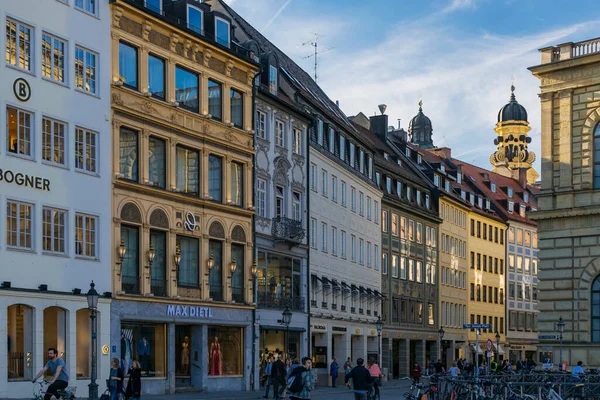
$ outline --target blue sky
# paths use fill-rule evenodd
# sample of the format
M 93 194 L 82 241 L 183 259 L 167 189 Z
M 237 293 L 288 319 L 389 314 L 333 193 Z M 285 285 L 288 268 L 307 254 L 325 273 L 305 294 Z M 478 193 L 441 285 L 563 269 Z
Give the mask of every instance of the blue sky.
M 309 73 L 313 75 L 313 59 L 302 59 L 312 53 L 312 48 L 301 44 L 314 38 L 313 32 L 320 34 L 319 45 L 321 49 L 332 48 L 319 56 L 319 83 L 332 100 L 339 100 L 342 110 L 349 116 L 361 111 L 372 116 L 381 102 L 387 104 L 391 124 L 398 125 L 397 118 L 406 130 L 410 119 L 417 113 L 419 98 L 424 99 L 423 111 L 432 119 L 435 145 L 450 146 L 455 157 L 489 169 L 489 156 L 494 150 L 495 125 L 498 111 L 509 99 L 511 82 L 514 75 L 517 99 L 528 110 L 532 141 L 531 149 L 537 153 L 536 170 L 540 171 L 540 127 L 539 82 L 526 68 L 540 63 L 539 48 L 571 41 L 582 41 L 600 36 L 600 18 L 597 13 L 582 11 L 597 9 L 597 1 L 581 0 L 391 0 L 228 0 L 231 6 Z

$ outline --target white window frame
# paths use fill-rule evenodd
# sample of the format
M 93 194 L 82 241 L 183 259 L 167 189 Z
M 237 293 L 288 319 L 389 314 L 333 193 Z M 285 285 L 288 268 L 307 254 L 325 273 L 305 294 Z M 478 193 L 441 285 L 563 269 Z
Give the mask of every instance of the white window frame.
M 321 236 L 321 249 L 324 253 L 328 251 L 328 224 L 322 221 L 321 225 L 322 229 Z
M 373 253 L 374 267 L 375 271 L 379 271 L 379 247 L 376 243 L 374 246 L 374 255 Z
M 293 153 L 299 155 L 303 154 L 302 153 L 302 142 L 301 138 L 302 138 L 301 130 L 297 128 L 293 128 Z
M 328 134 L 329 136 L 329 141 L 328 145 L 329 147 L 329 151 L 332 153 L 334 153 L 335 149 L 335 130 L 330 125 Z
M 311 218 L 311 239 L 310 237 L 311 243 L 311 247 L 315 249 L 316 249 L 317 243 L 317 230 L 316 232 L 317 226 L 317 221 L 315 218 Z
M 82 258 L 98 260 L 98 249 L 99 227 L 98 223 L 99 219 L 97 216 L 83 213 L 76 213 L 75 218 L 75 254 L 76 258 Z M 91 220 L 95 220 L 94 238 L 95 236 L 94 245 L 94 254 L 85 254 L 88 244 L 86 240 L 86 233 L 88 230 L 88 225 Z M 77 239 L 77 232 L 82 229 L 81 252 L 78 248 Z M 78 224 L 80 217 L 84 223 L 84 226 L 79 226 Z
M 14 38 L 15 42 L 15 65 L 5 59 L 6 65 L 10 66 L 19 70 L 24 71 L 31 73 L 35 73 L 35 65 L 36 65 L 34 56 L 36 52 L 35 41 L 35 31 L 34 27 L 13 18 L 7 17 L 5 24 L 9 21 L 15 24 L 17 36 Z M 30 39 L 29 44 L 29 52 L 27 61 L 28 61 L 29 68 L 24 68 L 19 66 L 19 62 L 21 58 L 20 51 L 20 37 L 19 33 L 22 28 L 29 29 L 29 35 Z M 6 34 L 4 34 L 5 42 L 5 54 L 10 41 L 6 39 Z
M 359 171 L 364 174 L 365 160 L 365 154 L 363 150 L 361 149 L 359 149 Z
M 275 119 L 275 145 L 281 147 L 285 148 L 285 126 L 284 122 L 277 119 Z
M 204 33 L 204 16 L 203 11 L 199 8 L 191 4 L 187 4 L 186 13 L 186 20 L 188 29 L 192 29 L 191 30 L 196 32 L 196 30 L 191 28 L 190 27 L 190 15 L 189 11 L 191 7 L 193 9 L 200 13 L 200 29 L 199 33 L 203 35 Z M 162 1 L 161 3 L 161 10 L 162 8 Z
M 42 66 L 41 70 L 42 78 L 67 86 L 69 81 L 67 76 L 69 62 L 68 59 L 68 42 L 60 37 L 54 35 L 44 31 L 42 33 Z M 62 74 L 63 80 L 61 81 L 54 78 L 55 74 L 56 61 L 55 58 L 55 41 L 60 41 L 63 45 L 63 51 Z M 44 63 L 43 50 L 44 36 L 46 36 L 51 40 L 50 47 L 50 76 L 44 75 Z
M 322 146 L 323 144 L 323 121 L 319 119 L 317 121 L 317 140 L 318 144 Z
M 76 45 L 75 48 L 75 55 L 74 59 L 75 63 L 75 89 L 80 92 L 93 95 L 98 97 L 99 81 L 100 76 L 98 73 L 99 58 L 99 54 L 86 48 L 82 46 Z M 87 75 L 87 54 L 94 55 L 95 63 L 96 64 L 93 66 L 94 72 L 95 91 L 89 91 L 86 89 Z M 77 51 L 83 51 L 82 70 L 83 76 L 81 77 L 82 83 L 82 88 L 77 85 L 78 74 L 77 63 Z
M 351 260 L 352 262 L 356 262 L 356 237 L 355 235 L 351 235 Z
M 372 212 L 371 201 L 372 201 L 370 196 L 367 196 L 366 201 L 367 219 L 367 220 L 371 221 L 372 219 Z
M 298 221 L 302 221 L 302 194 L 298 192 L 293 192 L 292 195 L 292 206 L 293 216 L 294 220 Z
M 364 216 L 364 193 L 359 191 L 359 214 L 360 216 Z
M 331 251 L 332 255 L 337 256 L 337 228 L 332 226 L 331 231 L 332 240 L 332 244 Z
M 269 86 L 269 92 L 274 95 L 278 95 L 278 71 L 277 67 L 273 65 L 269 65 L 269 80 L 268 78 Z
M 392 255 L 392 270 L 391 274 L 393 278 L 398 278 L 399 276 L 399 259 L 400 259 L 398 255 Z
M 513 196 L 513 191 L 512 187 L 508 187 L 507 190 L 507 194 L 509 198 L 512 198 Z
M 340 153 L 340 159 L 345 160 L 346 146 L 346 138 L 342 135 L 340 135 L 340 140 L 339 144 L 340 148 L 339 155 Z
M 346 182 L 342 180 L 341 183 L 341 205 L 345 207 L 346 207 L 347 203 L 346 194 Z
M 359 238 L 359 263 L 360 265 L 364 265 L 365 261 L 364 256 L 364 240 L 363 238 Z
M 282 218 L 286 216 L 286 207 L 285 194 L 286 188 L 282 186 L 276 184 L 275 189 L 275 217 L 282 217 Z M 279 201 L 281 204 L 281 208 L 282 209 L 278 210 L 278 205 Z M 280 214 L 277 213 L 280 212 Z
M 317 191 L 317 185 L 318 187 L 317 178 L 317 168 L 316 164 L 312 163 L 311 164 L 311 190 L 316 191 Z
M 329 196 L 328 195 L 328 173 L 326 170 L 322 169 L 321 172 L 321 177 L 322 195 L 325 197 Z
M 513 212 L 514 214 L 514 202 L 510 201 L 508 201 L 508 212 L 512 214 Z
M 351 187 L 351 211 L 356 212 L 356 189 L 353 187 Z
M 346 232 L 342 230 L 341 233 L 341 239 L 340 237 L 341 243 L 341 257 L 344 259 L 346 259 Z
M 76 171 L 78 171 L 98 175 L 99 167 L 99 160 L 98 156 L 99 148 L 99 136 L 97 132 L 78 126 L 77 126 L 75 130 L 75 167 Z M 88 135 L 94 138 L 94 159 L 93 159 L 95 167 L 93 170 L 86 167 L 88 163 L 88 159 L 86 158 L 87 150 L 90 145 L 87 139 Z M 77 151 L 78 143 L 82 143 L 82 162 L 83 166 L 77 166 Z M 79 139 L 78 141 L 78 136 L 81 131 L 86 137 L 83 143 Z
M 337 177 L 334 175 L 332 175 L 332 200 L 333 202 L 337 202 Z
M 354 143 L 350 142 L 350 147 L 349 145 L 350 151 L 350 164 L 353 168 L 355 165 L 355 147 Z
M 85 13 L 93 16 L 97 16 L 98 14 L 98 1 L 96 0 L 75 0 L 74 5 L 75 9 L 79 10 Z M 93 7 L 93 12 L 88 9 L 92 7 Z
M 9 249 L 16 249 L 35 250 L 35 241 L 36 235 L 34 222 L 35 210 L 35 206 L 34 204 L 17 200 L 7 199 L 6 206 L 7 211 L 6 222 L 6 247 Z M 28 216 L 29 215 L 28 223 L 29 221 L 29 234 L 31 242 L 31 247 L 24 246 L 21 242 L 21 228 L 26 219 L 20 217 L 23 213 L 22 208 L 29 208 Z M 14 231 L 16 234 L 16 243 L 9 244 L 9 240 L 11 235 L 9 223 L 8 209 L 11 204 L 15 204 L 17 206 L 16 215 L 16 227 Z
M 429 209 L 430 209 L 430 196 L 428 195 L 426 195 L 425 200 L 426 208 Z
M 68 150 L 69 149 L 68 142 L 69 131 L 68 130 L 68 124 L 62 121 L 50 117 L 42 116 L 42 163 L 47 164 L 65 167 L 67 166 L 67 161 L 69 157 Z M 49 160 L 44 159 L 44 152 L 45 144 L 47 136 L 49 136 L 49 146 L 51 155 L 53 155 L 55 151 L 55 141 L 56 133 L 55 128 L 56 128 L 55 124 L 61 125 L 63 129 L 62 136 L 63 143 L 62 150 L 63 163 L 55 162 L 53 159 Z M 45 121 L 50 121 L 50 132 L 45 132 L 44 129 L 45 125 Z
M 267 182 L 265 179 L 257 178 L 257 185 L 256 208 L 257 216 L 261 217 L 266 218 L 267 214 L 267 210 L 266 193 Z
M 231 26 L 230 22 L 224 19 L 219 17 L 215 17 L 214 31 L 214 35 L 215 41 L 217 41 L 217 37 L 218 21 L 221 21 L 227 24 L 228 28 L 227 32 L 228 32 L 227 38 L 228 40 L 226 47 L 230 47 L 231 41 Z
M 267 140 L 266 131 L 266 114 L 263 112 L 257 109 L 256 114 L 257 112 L 255 124 L 256 122 L 256 128 L 255 126 L 257 137 L 258 137 L 262 139 Z
M 523 192 L 523 199 L 525 202 L 529 202 L 529 194 L 527 192 Z
M 493 182 L 491 182 L 491 191 L 495 193 L 496 191 L 496 184 Z
M 387 192 L 391 194 L 391 186 L 392 184 L 391 177 L 387 176 L 386 177 L 386 188 Z
M 416 201 L 418 205 L 421 205 L 421 192 L 420 190 L 416 190 Z
M 67 211 L 62 209 L 45 206 L 42 209 L 42 250 L 44 253 L 59 254 L 66 255 L 68 251 L 68 224 L 69 224 Z M 62 227 L 56 224 L 52 216 L 48 222 L 46 219 L 46 212 L 50 212 L 51 214 L 58 213 L 63 215 L 63 223 Z M 59 239 L 63 244 L 63 251 L 56 250 L 55 245 L 55 240 Z M 51 249 L 44 248 L 45 240 L 49 238 Z M 57 238 L 55 235 L 56 230 L 62 230 L 62 236 Z M 48 226 L 48 231 L 50 232 L 50 236 L 46 237 L 46 226 Z
M 396 184 L 396 195 L 400 198 L 402 198 L 402 183 L 399 181 L 397 181 Z
M 372 266 L 372 262 L 371 255 L 372 246 L 371 242 L 367 241 L 366 252 L 366 263 L 368 268 L 371 268 Z
M 408 259 L 405 257 L 401 257 L 400 260 L 400 279 L 406 280 L 407 279 Z
M 409 186 L 407 186 L 407 199 L 408 201 L 412 201 L 412 188 Z
M 35 135 L 35 114 L 26 110 L 17 107 L 7 106 L 5 115 L 6 119 L 6 138 L 7 154 L 14 156 L 26 158 L 30 159 L 34 159 L 35 151 L 35 145 L 34 141 Z M 17 140 L 16 145 L 17 151 L 15 152 L 7 150 L 11 148 L 9 141 L 10 138 L 8 134 L 8 115 L 9 109 L 15 110 L 17 112 L 16 116 L 17 122 Z M 21 112 L 22 113 L 29 116 L 29 126 L 22 126 L 19 124 Z M 29 142 L 29 153 L 20 153 L 21 143 Z M 26 139 L 24 134 L 21 140 L 21 130 L 24 129 L 29 133 Z

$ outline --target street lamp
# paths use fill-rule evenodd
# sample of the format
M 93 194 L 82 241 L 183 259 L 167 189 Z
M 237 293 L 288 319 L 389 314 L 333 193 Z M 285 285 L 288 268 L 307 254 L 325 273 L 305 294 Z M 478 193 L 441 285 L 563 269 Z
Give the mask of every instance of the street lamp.
M 251 268 L 252 279 L 253 287 L 252 286 L 253 293 L 253 301 L 256 305 L 257 302 L 256 295 L 256 285 L 258 273 L 258 266 L 255 260 Z
M 286 358 L 289 357 L 288 341 L 289 331 L 289 326 L 291 322 L 292 316 L 292 311 L 291 311 L 289 306 L 286 305 L 285 309 L 282 313 L 282 318 L 280 321 L 280 323 L 286 326 L 286 330 L 285 335 L 284 342 Z
M 91 381 L 89 385 L 89 399 L 94 400 L 98 399 L 98 384 L 96 383 L 97 375 L 97 307 L 99 296 L 98 292 L 95 289 L 95 285 L 92 280 L 90 288 L 86 295 L 88 303 L 88 308 L 90 311 L 90 315 L 92 330 L 91 336 L 92 356 Z
M 229 265 L 230 273 L 231 271 L 231 277 L 233 280 L 233 276 L 237 268 L 237 265 L 235 256 L 233 256 L 231 261 Z
M 121 238 L 121 242 L 117 249 L 118 261 L 115 263 L 118 265 L 117 274 L 121 275 L 122 264 L 127 251 L 127 249 L 125 245 L 124 238 Z
M 559 336 L 560 344 L 560 361 L 559 359 L 560 366 L 561 371 L 562 369 L 562 348 L 563 334 L 565 326 L 566 325 L 562 317 L 562 315 L 559 319 L 559 321 L 557 324 L 558 330 L 560 334 Z
M 439 355 L 440 361 L 442 358 L 442 340 L 444 336 L 445 332 L 441 326 L 438 332 L 439 336 Z
M 174 257 L 174 261 L 176 268 L 177 271 L 180 265 L 181 259 L 182 258 L 180 249 L 179 245 L 177 245 Z
M 500 339 L 501 337 L 497 330 L 495 335 L 497 347 L 496 348 L 497 355 L 496 356 L 496 360 L 498 363 L 500 355 L 499 350 Z
M 376 322 L 376 327 L 378 334 L 378 364 L 382 365 L 381 364 L 381 335 L 383 328 L 383 323 L 379 315 L 378 318 Z

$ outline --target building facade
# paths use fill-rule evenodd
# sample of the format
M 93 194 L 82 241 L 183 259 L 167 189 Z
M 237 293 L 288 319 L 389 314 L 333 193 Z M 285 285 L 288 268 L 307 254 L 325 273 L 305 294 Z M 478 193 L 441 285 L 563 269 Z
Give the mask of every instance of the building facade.
M 581 360 L 585 366 L 598 366 L 600 357 L 600 310 L 598 299 L 600 295 L 600 259 L 599 246 L 600 205 L 600 109 L 597 100 L 600 96 L 600 77 L 597 73 L 600 57 L 596 39 L 541 49 L 541 64 L 529 69 L 541 81 L 542 185 L 538 198 L 539 210 L 531 216 L 537 221 L 539 229 L 539 305 L 540 313 L 538 327 L 541 335 L 558 337 L 554 340 L 540 340 L 540 358 L 557 364 L 560 360 L 572 365 Z M 565 322 L 562 344 L 562 360 L 560 356 L 561 346 L 558 329 L 559 317 Z
M 92 352 L 97 354 L 99 383 L 108 377 L 109 357 L 105 351 L 110 343 L 110 224 L 111 218 L 110 195 L 110 73 L 110 13 L 106 2 L 49 2 L 20 1 L 2 3 L 2 17 L 7 31 L 0 41 L 6 55 L 0 76 L 1 91 L 0 176 L 0 265 L 3 269 L 0 290 L 0 355 L 0 398 L 22 398 L 31 396 L 31 380 L 46 365 L 48 348 L 56 348 L 65 362 L 70 386 L 77 386 L 77 396 L 87 397 L 91 374 Z M 90 313 L 85 295 L 93 282 L 101 297 L 98 304 L 98 347 L 92 350 Z
M 116 294 L 111 313 L 112 356 L 120 359 L 126 370 L 134 360 L 140 361 L 142 369 L 142 389 L 145 394 L 173 393 L 178 390 L 215 391 L 225 389 L 248 390 L 251 386 L 254 336 L 253 315 L 254 303 L 251 267 L 254 260 L 252 174 L 254 147 L 252 116 L 253 81 L 259 69 L 247 49 L 239 45 L 233 33 L 231 18 L 204 3 L 184 1 L 170 3 L 119 0 L 111 2 L 112 24 L 111 39 L 113 181 L 112 198 L 113 220 L 113 290 Z

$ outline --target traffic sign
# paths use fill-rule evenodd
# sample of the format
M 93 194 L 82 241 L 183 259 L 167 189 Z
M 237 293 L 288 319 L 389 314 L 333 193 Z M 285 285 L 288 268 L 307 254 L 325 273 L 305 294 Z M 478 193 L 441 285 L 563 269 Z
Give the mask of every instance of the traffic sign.
M 493 325 L 489 324 L 463 324 L 463 328 L 466 329 L 491 329 Z
M 487 350 L 489 354 L 492 350 L 492 346 L 493 347 L 491 339 L 488 339 L 487 342 Z
M 554 339 L 558 339 L 557 335 L 539 335 L 538 338 L 541 339 L 550 339 L 550 340 Z
M 487 358 L 490 359 L 492 358 L 492 353 L 493 352 L 489 351 L 487 353 Z

